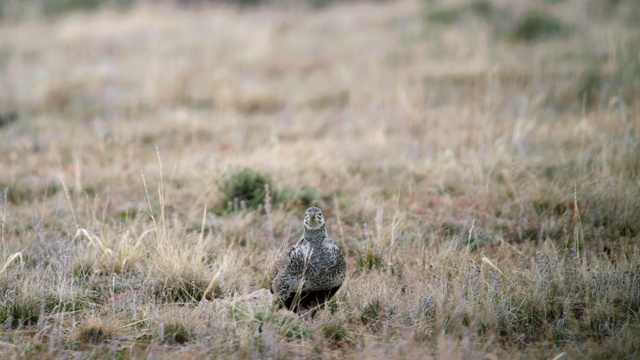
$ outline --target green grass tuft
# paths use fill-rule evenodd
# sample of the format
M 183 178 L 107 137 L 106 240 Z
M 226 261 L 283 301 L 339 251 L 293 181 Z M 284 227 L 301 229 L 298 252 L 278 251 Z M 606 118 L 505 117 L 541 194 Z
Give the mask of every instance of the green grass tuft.
M 160 341 L 164 343 L 173 344 L 183 344 L 190 341 L 191 335 L 189 331 L 183 324 L 177 323 L 166 323 L 163 327 L 163 331 L 160 335 Z
M 346 328 L 342 325 L 332 324 L 331 323 L 323 325 L 322 330 L 323 334 L 326 338 L 338 341 L 344 340 L 346 338 L 348 333 Z
M 220 191 L 224 194 L 224 198 L 227 211 L 236 211 L 242 208 L 255 209 L 264 204 L 267 186 L 272 197 L 276 198 L 276 193 L 270 176 L 247 168 L 243 168 L 232 173 L 225 178 L 219 186 Z
M 441 8 L 427 11 L 425 16 L 425 20 L 432 23 L 443 24 L 451 24 L 457 21 L 461 17 L 462 13 L 462 9 L 455 7 L 448 7 L 446 8 Z
M 381 255 L 371 249 L 367 249 L 364 253 L 359 254 L 357 261 L 359 268 L 366 270 L 379 269 L 384 268 L 384 261 Z
M 517 40 L 528 41 L 533 41 L 555 37 L 559 37 L 565 35 L 568 31 L 567 26 L 558 18 L 542 10 L 529 10 L 521 17 L 512 31 L 513 38 Z

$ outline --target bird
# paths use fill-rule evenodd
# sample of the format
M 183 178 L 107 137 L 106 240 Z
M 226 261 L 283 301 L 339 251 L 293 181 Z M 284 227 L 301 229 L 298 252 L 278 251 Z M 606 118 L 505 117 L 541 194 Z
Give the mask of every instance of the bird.
M 274 265 L 270 276 L 269 287 L 271 293 L 275 295 L 280 306 L 299 314 L 303 314 L 322 306 L 331 299 L 340 288 L 346 276 L 346 262 L 340 250 L 328 235 L 325 229 L 325 221 L 320 208 L 316 207 L 311 207 L 306 210 L 304 220 L 304 231 L 300 240 L 279 256 Z

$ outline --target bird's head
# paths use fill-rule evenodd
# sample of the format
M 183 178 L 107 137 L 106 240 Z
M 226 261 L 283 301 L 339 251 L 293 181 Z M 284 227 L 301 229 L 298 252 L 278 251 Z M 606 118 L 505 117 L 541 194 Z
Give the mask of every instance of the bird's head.
M 306 210 L 305 214 L 304 223 L 305 228 L 311 230 L 315 230 L 323 227 L 325 223 L 322 213 L 320 209 L 316 207 L 311 207 Z

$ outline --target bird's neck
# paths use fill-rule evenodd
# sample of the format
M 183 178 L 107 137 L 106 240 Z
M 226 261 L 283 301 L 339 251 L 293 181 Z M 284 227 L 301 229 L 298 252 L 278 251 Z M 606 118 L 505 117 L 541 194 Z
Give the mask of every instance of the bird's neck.
M 305 228 L 304 231 L 304 238 L 312 242 L 318 241 L 322 241 L 326 236 L 326 232 L 324 226 L 321 227 L 317 229 L 311 229 Z

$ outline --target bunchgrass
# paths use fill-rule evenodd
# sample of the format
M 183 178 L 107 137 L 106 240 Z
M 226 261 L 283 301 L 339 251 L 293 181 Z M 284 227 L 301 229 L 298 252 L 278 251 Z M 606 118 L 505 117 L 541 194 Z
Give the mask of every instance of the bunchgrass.
M 538 10 L 528 10 L 520 18 L 512 31 L 513 38 L 517 40 L 528 41 L 532 41 L 561 36 L 564 35 L 568 31 L 567 26 L 563 24 L 561 20 L 546 11 Z

